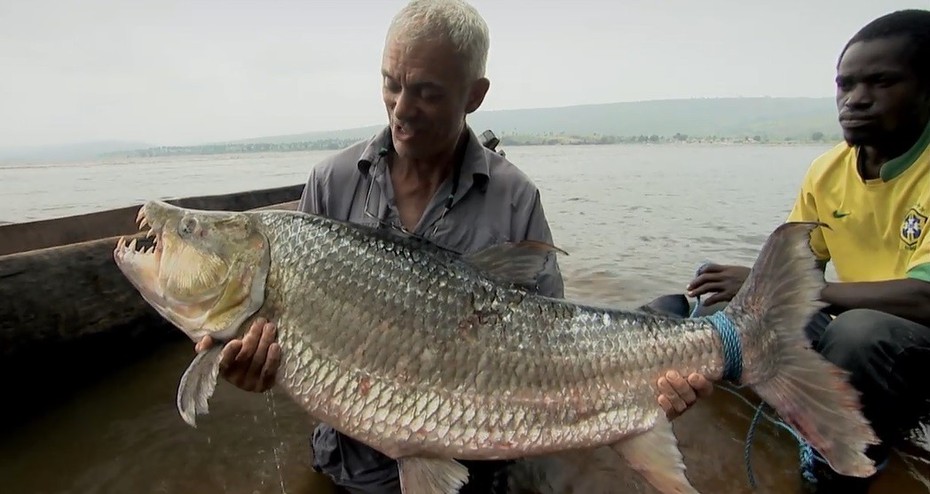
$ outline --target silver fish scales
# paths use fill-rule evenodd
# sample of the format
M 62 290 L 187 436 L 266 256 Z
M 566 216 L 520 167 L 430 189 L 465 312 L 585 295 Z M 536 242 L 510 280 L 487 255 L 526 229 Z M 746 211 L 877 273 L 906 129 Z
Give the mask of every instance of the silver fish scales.
M 662 492 L 692 492 L 672 429 L 656 401 L 655 379 L 669 368 L 721 380 L 725 364 L 718 320 L 679 319 L 542 297 L 527 289 L 554 248 L 533 242 L 498 245 L 465 257 L 414 239 L 303 213 L 275 211 L 241 213 L 193 211 L 150 201 L 139 213 L 155 232 L 156 252 L 141 254 L 121 241 L 113 255 L 127 276 L 155 308 L 195 340 L 207 333 L 222 341 L 241 333 L 250 318 L 263 317 L 276 321 L 283 356 L 277 382 L 312 416 L 398 460 L 404 493 L 454 493 L 467 480 L 467 472 L 455 459 L 519 458 L 608 445 Z M 744 371 L 740 377 L 802 433 L 838 471 L 861 476 L 875 471 L 863 450 L 876 439 L 859 410 L 858 397 L 839 371 L 803 345 L 801 327 L 818 306 L 819 280 L 806 238 L 813 225 L 788 223 L 775 231 L 762 251 L 750 278 L 725 313 L 739 331 Z M 215 386 L 219 346 L 196 357 L 181 381 L 178 403 L 181 415 L 193 426 Z

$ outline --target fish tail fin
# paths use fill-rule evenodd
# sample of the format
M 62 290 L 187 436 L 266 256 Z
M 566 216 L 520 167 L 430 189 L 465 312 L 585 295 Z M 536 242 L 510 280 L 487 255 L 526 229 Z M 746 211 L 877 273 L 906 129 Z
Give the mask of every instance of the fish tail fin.
M 813 447 L 837 473 L 848 476 L 867 477 L 876 471 L 874 463 L 865 455 L 866 447 L 879 442 L 872 428 L 861 412 L 860 393 L 848 382 L 848 373 L 831 363 L 811 348 L 803 329 L 824 304 L 819 298 L 825 282 L 810 247 L 810 233 L 814 228 L 826 226 L 818 223 L 785 223 L 777 228 L 765 243 L 747 280 L 723 312 L 724 318 L 741 331 L 728 343 L 742 345 L 741 355 L 735 356 L 742 368 L 736 381 L 749 386 Z

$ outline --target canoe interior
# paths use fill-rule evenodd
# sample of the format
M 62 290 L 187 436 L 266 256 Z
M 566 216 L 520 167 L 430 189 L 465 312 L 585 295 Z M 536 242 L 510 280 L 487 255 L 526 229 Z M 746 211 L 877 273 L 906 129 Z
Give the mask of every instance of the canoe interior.
M 134 233 L 138 231 L 135 220 L 140 204 L 130 206 L 84 214 L 20 223 L 0 224 L 0 256 L 33 250 L 77 243 Z M 299 199 L 303 189 L 303 183 L 281 187 L 216 195 L 169 199 L 165 201 L 180 206 L 201 209 L 218 209 L 240 211 L 285 203 L 293 203 Z

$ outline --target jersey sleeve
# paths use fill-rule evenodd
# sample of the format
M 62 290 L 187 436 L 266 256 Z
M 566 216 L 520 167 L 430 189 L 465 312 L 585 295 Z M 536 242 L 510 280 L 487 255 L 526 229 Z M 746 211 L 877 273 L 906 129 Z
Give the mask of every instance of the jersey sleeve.
M 787 222 L 806 222 L 821 221 L 817 207 L 812 180 L 810 171 L 808 172 L 804 179 L 794 204 L 787 218 Z M 831 256 L 824 236 L 822 228 L 815 228 L 811 233 L 811 237 L 810 246 L 817 259 L 822 262 L 826 262 L 830 260 Z
M 918 244 L 907 265 L 906 275 L 908 278 L 922 280 L 920 281 L 930 282 L 930 243 L 927 239 L 928 234 L 924 232 L 920 239 Z M 928 227 L 927 221 L 924 223 L 924 230 Z

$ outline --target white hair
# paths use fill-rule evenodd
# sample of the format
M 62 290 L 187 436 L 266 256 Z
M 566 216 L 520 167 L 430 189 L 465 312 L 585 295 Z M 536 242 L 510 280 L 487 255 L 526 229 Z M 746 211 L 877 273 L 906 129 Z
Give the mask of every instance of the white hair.
M 486 23 L 474 7 L 461 0 L 412 0 L 395 15 L 388 30 L 387 38 L 407 41 L 430 40 L 446 40 L 452 44 L 457 54 L 464 59 L 466 72 L 469 77 L 477 79 L 485 76 L 487 57 L 489 49 L 489 32 Z

